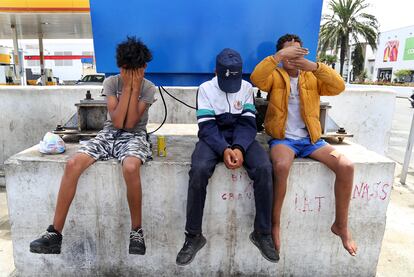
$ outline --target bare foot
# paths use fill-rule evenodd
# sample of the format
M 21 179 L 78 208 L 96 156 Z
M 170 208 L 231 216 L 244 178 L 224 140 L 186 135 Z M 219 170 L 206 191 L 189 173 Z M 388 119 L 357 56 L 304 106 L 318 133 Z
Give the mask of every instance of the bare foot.
M 272 237 L 275 247 L 276 250 L 279 254 L 280 252 L 280 227 L 276 226 L 273 226 L 272 229 Z
M 331 227 L 331 231 L 336 235 L 340 237 L 342 241 L 344 247 L 352 256 L 356 256 L 357 246 L 353 239 L 352 238 L 351 234 L 347 228 L 343 228 L 339 227 L 335 222 Z

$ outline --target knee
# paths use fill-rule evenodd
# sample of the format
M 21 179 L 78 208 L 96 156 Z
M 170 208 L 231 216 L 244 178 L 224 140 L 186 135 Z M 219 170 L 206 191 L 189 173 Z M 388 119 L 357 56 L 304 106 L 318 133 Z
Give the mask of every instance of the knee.
M 210 171 L 212 171 L 211 169 L 211 165 L 207 164 L 209 163 L 202 162 L 198 162 L 194 163 L 194 161 L 191 165 L 190 174 L 190 176 L 201 178 L 207 178 L 211 177 Z
M 256 176 L 272 178 L 272 165 L 270 162 L 270 161 L 261 164 L 257 166 L 255 172 L 256 170 Z
M 269 159 L 269 161 L 264 162 L 258 165 L 256 170 L 261 172 L 268 173 L 266 172 L 271 172 L 272 170 L 272 164 Z
M 79 169 L 80 171 L 80 166 L 76 160 L 76 158 L 72 158 L 68 160 L 65 168 L 65 171 L 69 173 L 73 173 L 78 171 Z
M 288 175 L 291 165 L 292 164 L 285 160 L 277 160 L 273 161 L 273 170 L 276 175 Z
M 343 160 L 345 161 L 341 161 L 338 165 L 336 172 L 335 172 L 337 176 L 344 177 L 352 177 L 354 173 L 354 163 L 348 160 Z
M 207 183 L 212 174 L 212 171 L 207 163 L 201 163 L 197 162 L 199 163 L 193 163 L 189 172 L 190 180 L 190 187 L 194 189 L 199 190 L 204 188 L 204 183 Z
M 259 165 L 256 169 L 255 175 L 254 178 L 255 184 L 256 186 L 256 180 L 258 185 L 259 183 L 265 191 L 269 191 L 267 192 L 271 195 L 272 195 L 273 187 L 273 185 L 272 164 L 270 162 Z
M 139 174 L 139 170 L 141 165 L 141 161 L 138 159 L 125 159 L 122 166 L 123 170 L 123 173 L 127 175 L 137 175 Z

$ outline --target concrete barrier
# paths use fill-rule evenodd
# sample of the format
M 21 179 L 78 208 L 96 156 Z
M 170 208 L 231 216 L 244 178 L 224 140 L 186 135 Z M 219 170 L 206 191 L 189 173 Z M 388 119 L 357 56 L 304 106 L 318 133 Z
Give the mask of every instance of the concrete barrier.
M 79 180 L 78 190 L 67 219 L 61 255 L 42 255 L 29 253 L 29 243 L 51 223 L 61 176 L 68 157 L 74 153 L 79 145 L 69 145 L 66 153 L 54 156 L 40 155 L 34 146 L 12 157 L 6 163 L 6 182 L 16 270 L 20 276 L 169 276 L 375 276 L 386 220 L 386 213 L 393 181 L 394 162 L 358 145 L 346 144 L 334 146 L 341 152 L 345 153 L 355 164 L 355 176 L 350 211 L 350 227 L 359 246 L 358 256 L 352 258 L 343 248 L 339 239 L 329 231 L 334 218 L 333 173 L 320 163 L 309 159 L 296 159 L 290 173 L 288 189 L 283 209 L 281 261 L 276 265 L 265 261 L 247 238 L 253 226 L 254 206 L 252 184 L 244 169 L 227 170 L 222 163 L 218 165 L 208 187 L 203 227 L 208 243 L 188 267 L 175 266 L 175 258 L 184 241 L 185 210 L 190 156 L 197 138 L 188 130 L 197 130 L 195 125 L 165 126 L 161 132 L 167 136 L 167 158 L 156 157 L 142 167 L 143 199 L 143 226 L 146 234 L 147 254 L 143 256 L 127 255 L 128 237 L 130 222 L 124 182 L 119 164 L 113 160 L 95 163 Z M 187 130 L 187 136 L 176 136 L 179 129 Z M 263 142 L 267 139 L 261 134 L 258 139 Z
M 168 112 L 167 117 L 166 123 L 179 124 L 192 124 L 197 123 L 196 117 L 195 110 L 187 107 L 173 99 L 163 91 L 162 92 L 166 102 Z M 191 106 L 196 107 L 196 103 L 197 87 L 165 87 L 166 90 L 172 95 L 178 99 Z M 157 101 L 154 103 L 149 111 L 149 121 L 152 123 L 158 123 L 162 122 L 165 113 L 164 110 L 165 110 L 162 99 L 158 90 L 156 95 Z
M 4 161 L 11 156 L 39 142 L 43 137 L 46 132 L 54 130 L 57 124 L 65 124 L 76 111 L 75 103 L 79 103 L 80 100 L 85 98 L 86 91 L 90 90 L 93 98 L 99 98 L 102 88 L 98 86 L 84 86 L 28 87 L 10 86 L 4 87 L 0 86 L 0 133 L 0 170 L 2 170 Z M 168 111 L 168 117 L 166 123 L 196 123 L 195 111 L 184 106 L 164 94 L 167 103 Z M 176 88 L 166 87 L 172 94 L 191 105 L 195 105 L 196 94 L 197 88 L 193 87 L 185 88 L 178 87 Z M 155 123 L 161 123 L 164 115 L 164 107 L 160 96 L 157 90 L 157 100 L 150 110 L 150 116 L 149 121 Z
M 396 96 L 395 92 L 390 89 L 382 88 L 366 88 L 348 87 L 344 93 L 334 97 L 321 97 L 322 100 L 329 102 L 332 107 L 328 113 L 340 127 L 344 127 L 350 133 L 354 135 L 350 140 L 363 146 L 383 156 L 387 152 L 391 131 L 395 107 Z M 407 100 L 407 106 L 409 105 Z
M 85 98 L 85 94 L 87 90 L 91 91 L 93 97 L 97 97 L 103 88 L 95 86 L 78 86 L 68 87 L 64 86 L 52 87 L 21 87 L 17 86 L 9 87 L 0 86 L 0 166 L 2 166 L 5 160 L 9 157 L 39 142 L 47 132 L 55 129 L 57 124 L 65 124 L 76 111 L 74 104 Z
M 91 87 L 81 86 L 66 87 L 60 86 L 56 87 L 0 87 L 0 138 L 0 170 L 7 158 L 39 142 L 46 132 L 54 129 L 57 124 L 64 124 L 76 111 L 74 104 L 84 98 L 85 91 L 90 90 L 95 98 L 100 94 L 101 88 L 96 86 Z M 335 97 L 329 97 L 325 99 L 332 104 L 333 108 L 329 112 L 333 119 L 342 125 L 349 131 L 354 134 L 353 142 L 360 144 L 382 155 L 387 150 L 395 102 L 395 93 L 386 89 L 365 87 L 361 88 L 349 87 L 345 93 Z M 195 111 L 181 104 L 164 94 L 167 104 L 168 112 L 167 123 L 196 123 Z M 195 106 L 197 87 L 165 87 L 169 92 L 189 105 Z M 164 107 L 158 91 L 156 97 L 158 99 L 150 109 L 149 121 L 153 123 L 161 123 L 164 115 Z
M 385 154 L 388 148 L 393 116 L 394 114 L 396 94 L 393 90 L 381 87 L 375 87 L 371 88 L 367 86 L 361 88 L 359 87 L 349 86 L 345 92 L 337 96 L 331 97 L 321 97 L 321 100 L 329 102 L 332 107 L 328 112 L 329 116 L 340 126 L 345 128 L 347 132 L 353 134 L 353 138 L 346 139 L 361 145 L 381 155 Z M 166 96 L 168 108 L 168 118 L 167 123 L 196 123 L 196 119 L 194 110 L 192 110 Z M 195 106 L 195 100 L 196 88 L 172 88 L 165 88 L 178 98 L 191 105 Z M 150 122 L 161 122 L 164 114 L 164 108 L 161 101 L 157 101 L 150 111 Z
M 414 87 L 400 86 L 371 85 L 355 84 L 347 84 L 347 87 L 351 88 L 360 88 L 364 90 L 367 88 L 371 89 L 375 89 L 384 90 L 384 89 L 393 91 L 396 95 L 396 97 L 405 98 L 407 98 L 411 96 L 414 92 Z

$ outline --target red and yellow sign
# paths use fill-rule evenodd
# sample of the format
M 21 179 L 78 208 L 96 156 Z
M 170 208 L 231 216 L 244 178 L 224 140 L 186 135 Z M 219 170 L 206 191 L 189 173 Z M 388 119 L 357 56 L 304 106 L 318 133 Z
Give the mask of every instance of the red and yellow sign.
M 397 61 L 398 57 L 399 40 L 393 40 L 387 42 L 384 49 L 383 61 L 386 62 L 393 62 Z
M 10 64 L 11 62 L 10 52 L 8 48 L 2 47 L 0 47 L 0 64 Z
M 54 12 L 58 13 L 89 12 L 90 10 L 89 4 L 89 0 L 58 0 L 60 1 L 52 0 L 2 0 L 0 3 L 0 12 L 15 13 L 47 13 Z

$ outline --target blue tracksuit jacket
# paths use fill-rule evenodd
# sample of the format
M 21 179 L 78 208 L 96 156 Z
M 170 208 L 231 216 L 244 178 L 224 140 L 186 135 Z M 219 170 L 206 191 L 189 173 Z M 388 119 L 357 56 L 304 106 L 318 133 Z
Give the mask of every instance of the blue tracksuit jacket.
M 199 88 L 197 100 L 197 112 L 196 112 L 199 128 L 198 137 L 206 143 L 221 157 L 224 151 L 227 147 L 238 148 L 244 153 L 254 140 L 257 132 L 255 117 L 255 107 L 253 103 L 253 92 L 251 84 L 243 80 L 240 91 L 233 93 L 227 93 L 222 91 L 218 86 L 217 77 L 202 84 Z

